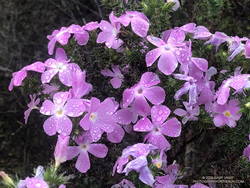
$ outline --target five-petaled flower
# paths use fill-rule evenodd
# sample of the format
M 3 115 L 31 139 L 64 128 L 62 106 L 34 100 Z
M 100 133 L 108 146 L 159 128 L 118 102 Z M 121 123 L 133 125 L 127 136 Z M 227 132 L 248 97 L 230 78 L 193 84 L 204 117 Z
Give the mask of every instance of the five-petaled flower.
M 138 121 L 134 126 L 134 131 L 145 132 L 150 132 L 145 136 L 145 140 L 146 140 L 150 143 L 156 146 L 160 149 L 167 149 L 171 148 L 169 143 L 166 139 L 164 135 L 172 137 L 176 137 L 180 136 L 181 130 L 181 124 L 176 118 L 172 118 L 166 121 L 171 112 L 167 106 L 161 105 L 157 105 L 159 106 L 153 106 L 151 110 L 151 117 L 152 121 L 151 121 L 146 117 L 143 118 Z
M 75 166 L 80 172 L 85 173 L 90 169 L 90 165 L 89 154 L 87 153 L 90 153 L 95 156 L 99 158 L 103 158 L 106 157 L 108 150 L 108 148 L 103 144 L 98 144 L 92 143 L 93 141 L 91 137 L 87 132 L 86 134 L 76 137 L 75 142 L 79 145 L 77 146 L 69 146 L 67 150 L 68 150 L 67 159 L 70 160 L 75 157 L 78 156 Z
M 83 99 L 69 99 L 69 92 L 57 92 L 53 97 L 53 102 L 50 100 L 45 100 L 42 105 L 40 109 L 40 113 L 51 116 L 44 123 L 43 128 L 44 126 L 44 131 L 50 136 L 57 134 L 55 133 L 57 132 L 65 136 L 70 134 L 72 130 L 72 123 L 69 117 L 77 117 L 81 115 L 82 115 L 86 108 Z

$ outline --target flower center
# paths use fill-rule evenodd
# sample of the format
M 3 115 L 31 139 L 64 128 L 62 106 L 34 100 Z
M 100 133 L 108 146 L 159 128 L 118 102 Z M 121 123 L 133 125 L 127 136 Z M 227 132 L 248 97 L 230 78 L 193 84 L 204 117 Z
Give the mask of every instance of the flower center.
M 84 144 L 80 145 L 80 148 L 85 151 L 89 150 L 88 149 L 88 145 L 87 144 Z
M 162 162 L 160 161 L 158 161 L 154 164 L 158 169 L 162 167 Z
M 64 112 L 62 108 L 60 108 L 56 110 L 56 115 L 60 117 L 63 116 Z
M 89 117 L 89 119 L 93 122 L 95 122 L 97 118 L 97 114 L 95 113 L 91 113 Z
M 140 87 L 137 91 L 137 92 L 140 96 L 143 92 L 143 89 L 141 88 Z
M 57 66 L 58 71 L 61 72 L 66 69 L 66 68 L 65 64 L 61 63 L 60 62 Z
M 230 117 L 231 115 L 232 114 L 228 111 L 225 111 L 224 114 L 226 117 Z

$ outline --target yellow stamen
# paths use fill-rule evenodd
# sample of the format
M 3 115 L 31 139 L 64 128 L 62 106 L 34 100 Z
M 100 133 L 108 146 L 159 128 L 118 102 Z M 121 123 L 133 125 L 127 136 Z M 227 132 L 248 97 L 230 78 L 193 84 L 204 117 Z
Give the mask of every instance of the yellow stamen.
M 224 112 L 224 114 L 226 117 L 230 117 L 231 115 L 232 114 L 228 111 Z

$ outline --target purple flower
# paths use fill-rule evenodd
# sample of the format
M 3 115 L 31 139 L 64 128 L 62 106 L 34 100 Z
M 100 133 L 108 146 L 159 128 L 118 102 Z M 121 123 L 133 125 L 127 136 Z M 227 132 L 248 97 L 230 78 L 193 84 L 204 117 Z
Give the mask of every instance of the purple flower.
M 206 42 L 204 43 L 206 44 L 210 44 L 215 46 L 216 47 L 216 51 L 217 51 L 220 45 L 228 40 L 229 37 L 224 33 L 222 32 L 215 32 L 215 34 L 213 34 L 211 38 Z
M 31 101 L 29 101 L 31 102 L 27 104 L 28 108 L 24 113 L 25 124 L 27 124 L 28 119 L 30 114 L 33 109 L 38 109 L 37 105 L 40 103 L 40 98 L 35 98 L 37 97 L 35 93 L 34 95 L 29 95 Z
M 23 81 L 27 76 L 27 72 L 30 71 L 32 71 L 42 73 L 45 71 L 45 67 L 44 63 L 38 61 L 34 63 L 24 67 L 20 70 L 16 72 L 12 73 L 12 78 L 8 88 L 10 90 L 8 91 L 12 91 L 14 86 L 21 86 L 21 85 Z
M 148 140 L 148 142 L 156 146 L 160 149 L 167 149 L 171 148 L 169 143 L 166 139 L 164 135 L 172 137 L 177 137 L 180 135 L 181 131 L 181 125 L 179 121 L 175 118 L 172 118 L 167 121 L 166 120 L 170 114 L 170 112 L 169 108 L 163 105 L 158 105 L 160 106 L 153 106 L 151 110 L 151 116 L 152 122 L 146 117 L 143 118 L 138 121 L 134 126 L 134 131 L 145 132 L 150 132 L 145 136 L 145 140 Z
M 162 176 L 157 176 L 156 179 L 155 188 L 188 188 L 188 186 L 186 185 L 177 185 L 173 183 L 177 180 L 177 179 L 179 168 L 180 167 L 176 164 L 171 164 L 173 165 L 169 165 L 165 171 L 166 173 L 166 175 Z
M 231 88 L 235 89 L 235 93 L 242 92 L 243 89 L 249 87 L 249 82 L 250 74 L 239 74 L 241 75 L 234 76 L 224 81 L 219 89 L 216 94 L 217 98 L 217 103 L 221 105 L 224 105 L 227 101 L 229 97 L 230 93 L 230 88 Z
M 145 100 L 147 99 L 153 104 L 158 105 L 164 102 L 165 98 L 165 93 L 164 89 L 156 85 L 160 83 L 159 77 L 154 73 L 150 72 L 145 72 L 142 76 L 139 82 L 132 87 L 128 89 L 126 89 L 123 93 L 123 105 L 125 108 L 131 105 L 133 110 L 138 114 L 143 116 L 147 116 L 150 112 L 150 107 L 147 101 Z
M 50 136 L 54 135 L 57 132 L 65 136 L 70 134 L 72 129 L 72 123 L 68 116 L 71 117 L 77 117 L 81 115 L 82 115 L 86 108 L 84 103 L 82 99 L 69 99 L 69 92 L 57 92 L 53 97 L 53 102 L 50 100 L 46 100 L 44 101 L 40 110 L 40 113 L 51 116 L 44 123 L 43 128 L 44 126 L 44 131 Z
M 206 27 L 202 26 L 197 26 L 194 33 L 193 38 L 196 39 L 205 40 L 209 39 L 212 35 Z
M 119 183 L 114 185 L 110 188 L 136 188 L 134 184 L 130 181 L 126 179 L 124 179 Z
M 242 41 L 246 41 L 248 39 L 246 38 L 241 38 L 237 36 L 233 37 L 230 37 L 227 39 L 229 51 L 230 56 L 226 59 L 229 61 L 232 61 L 235 57 L 237 55 L 244 51 L 245 46 L 242 42 Z
M 105 69 L 101 71 L 101 73 L 103 76 L 112 77 L 112 80 L 111 78 L 110 82 L 113 88 L 118 89 L 116 88 L 120 88 L 123 81 L 124 77 L 121 72 L 119 66 L 115 65 L 113 66 L 112 67 L 112 71 L 109 69 Z
M 51 35 L 49 35 L 46 37 L 50 40 L 48 44 L 48 51 L 49 55 L 52 55 L 54 51 L 54 49 L 56 42 L 58 42 L 62 45 L 66 45 L 67 44 L 69 39 L 71 35 L 68 30 L 69 29 L 65 27 L 61 27 L 63 28 L 60 28 L 60 30 L 54 30 Z
M 147 36 L 147 40 L 154 45 L 159 47 L 150 51 L 146 54 L 146 62 L 148 68 L 150 66 L 159 58 L 158 64 L 158 68 L 160 71 L 166 75 L 168 75 L 172 74 L 175 70 L 177 68 L 178 64 L 177 58 L 175 54 L 180 46 L 182 46 L 185 44 L 176 44 L 176 41 L 179 41 L 178 38 L 174 40 L 172 40 L 172 37 L 167 40 L 166 42 L 159 38 L 152 36 Z
M 89 155 L 88 153 L 90 153 L 95 156 L 99 158 L 103 158 L 106 157 L 108 150 L 108 148 L 103 144 L 92 144 L 93 140 L 92 140 L 90 135 L 86 134 L 85 134 L 81 136 L 80 136 L 75 139 L 75 142 L 79 145 L 77 146 L 69 146 L 68 149 L 68 154 L 67 159 L 70 160 L 77 156 L 78 156 L 75 166 L 77 170 L 78 170 L 82 173 L 86 173 L 90 168 L 90 164 Z
M 58 135 L 58 137 L 54 153 L 55 160 L 55 164 L 56 168 L 62 163 L 66 161 L 67 159 L 67 149 L 69 142 L 69 136 Z
M 71 36 L 71 34 L 74 34 L 74 37 L 77 42 L 79 45 L 83 45 L 87 44 L 89 37 L 89 35 L 87 31 L 91 31 L 96 29 L 100 26 L 99 25 L 97 22 L 90 22 L 85 25 L 81 27 L 81 26 L 73 24 L 67 28 L 65 27 L 63 27 L 59 30 L 54 30 L 52 34 L 47 36 L 48 39 L 50 40 L 48 44 L 48 51 L 49 55 L 51 55 L 53 54 L 56 42 L 58 42 L 62 45 L 66 45 L 68 42 L 68 41 Z
M 118 49 L 123 43 L 123 41 L 122 40 L 118 38 L 118 36 L 121 26 L 119 22 L 117 17 L 115 16 L 114 15 L 112 11 L 109 16 L 110 23 L 104 20 L 101 21 L 99 25 L 99 28 L 103 31 L 99 33 L 97 39 L 96 43 L 104 43 L 105 41 L 105 45 L 109 48 Z
M 63 184 L 62 184 L 57 188 L 65 188 L 67 187 Z
M 200 106 L 193 106 L 186 102 L 183 102 L 184 106 L 186 110 L 181 109 L 179 108 L 174 111 L 174 115 L 175 113 L 178 117 L 179 116 L 183 117 L 182 122 L 184 124 L 186 124 L 188 120 L 189 121 L 194 121 L 198 120 L 197 116 L 198 116 L 200 112 L 199 107 Z
M 86 72 L 84 71 L 82 72 L 81 70 L 77 69 L 73 72 L 72 77 L 72 89 L 70 89 L 71 97 L 72 98 L 80 99 L 83 96 L 88 94 L 92 89 L 92 85 L 86 82 Z
M 227 125 L 232 128 L 236 126 L 236 121 L 238 121 L 239 120 L 241 116 L 239 104 L 239 101 L 235 99 L 236 100 L 231 100 L 227 103 L 229 104 L 220 105 L 216 103 L 213 109 L 214 114 L 215 113 L 213 121 L 215 125 L 215 126 L 220 127 L 226 125 Z
M 175 79 L 184 80 L 186 81 L 182 88 L 177 91 L 174 96 L 175 101 L 176 100 L 180 100 L 181 96 L 189 92 L 189 104 L 191 104 L 192 105 L 197 103 L 198 94 L 197 87 L 197 83 L 196 85 L 197 80 L 190 76 L 179 74 L 174 74 Z
M 246 58 L 250 58 L 250 39 L 249 39 L 246 41 L 244 53 Z
M 20 182 L 22 183 L 18 185 L 18 188 L 49 188 L 48 184 L 41 178 L 37 177 L 31 177 L 33 178 L 28 177 L 24 180 L 21 180 L 24 182 Z
M 116 122 L 116 119 L 114 114 L 119 106 L 110 98 L 105 99 L 102 103 L 99 99 L 92 97 L 90 103 L 91 101 L 90 106 L 87 113 L 80 122 L 81 127 L 85 130 L 89 130 L 92 138 L 94 142 L 98 141 L 101 137 L 103 133 L 104 132 L 108 133 L 112 133 L 115 129 L 115 128 L 119 126 Z
M 126 28 L 131 22 L 131 27 L 133 32 L 137 35 L 141 37 L 146 37 L 149 29 L 149 21 L 147 17 L 142 13 L 137 11 L 125 11 L 127 12 L 123 15 L 119 17 L 119 22 L 125 26 Z
M 71 63 L 69 63 L 69 61 L 65 52 L 62 48 L 57 48 L 56 52 L 55 59 L 49 58 L 49 59 L 45 61 L 45 65 L 47 68 L 47 70 L 42 74 L 41 78 L 42 84 L 49 83 L 54 76 L 58 73 L 59 73 L 59 79 L 64 85 L 68 86 L 72 86 L 73 79 L 72 78 L 72 72 L 73 72 L 78 69 L 80 70 L 80 68 L 77 64 Z
M 145 144 L 139 143 L 132 146 L 130 146 L 124 149 L 121 157 L 119 157 L 115 164 L 113 168 L 113 176 L 115 171 L 117 171 L 117 173 L 124 173 L 127 175 L 130 171 L 134 170 L 139 173 L 139 179 L 144 183 L 148 185 L 152 186 L 155 180 L 149 168 L 148 169 L 147 155 L 152 151 L 158 148 L 150 144 Z

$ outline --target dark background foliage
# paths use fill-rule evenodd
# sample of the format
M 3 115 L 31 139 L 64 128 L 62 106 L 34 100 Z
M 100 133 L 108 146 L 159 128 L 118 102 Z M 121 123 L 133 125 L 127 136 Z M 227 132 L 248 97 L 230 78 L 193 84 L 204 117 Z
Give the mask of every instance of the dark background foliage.
M 37 112 L 32 112 L 28 125 L 24 125 L 23 113 L 29 100 L 28 95 L 34 92 L 34 88 L 28 89 L 33 83 L 33 79 L 25 81 L 25 88 L 16 88 L 10 93 L 7 89 L 12 73 L 24 66 L 38 60 L 44 61 L 47 57 L 47 41 L 46 36 L 55 29 L 75 23 L 82 25 L 89 21 L 106 19 L 112 9 L 118 14 L 127 9 L 144 11 L 151 21 L 150 33 L 157 35 L 169 28 L 182 25 L 189 22 L 193 22 L 208 27 L 211 32 L 221 31 L 233 36 L 237 35 L 249 37 L 250 29 L 250 0 L 242 0 L 238 1 L 232 0 L 185 0 L 181 1 L 182 8 L 175 12 L 171 12 L 169 8 L 164 6 L 164 2 L 160 0 L 145 0 L 141 1 L 131 0 L 127 6 L 121 6 L 121 0 L 105 0 L 101 2 L 97 0 L 12 0 L 6 1 L 0 0 L 0 7 L 0 121 L 0 168 L 13 176 L 17 175 L 21 178 L 31 175 L 34 168 L 40 165 L 48 165 L 51 161 L 53 154 L 55 138 L 46 136 L 42 129 L 43 119 Z M 191 123 L 184 127 L 181 138 L 171 140 L 174 148 L 168 152 L 168 158 L 169 164 L 175 160 L 180 163 L 184 177 L 180 182 L 190 184 L 204 176 L 234 176 L 234 179 L 244 180 L 245 184 L 222 184 L 217 187 L 250 187 L 250 165 L 241 155 L 244 148 L 247 144 L 247 136 L 250 132 L 248 115 L 250 111 L 246 111 L 238 125 L 235 129 L 226 128 L 220 129 L 213 127 L 211 121 L 207 118 L 207 114 L 202 113 L 200 122 Z M 87 81 L 93 84 L 94 89 L 91 95 L 103 99 L 111 95 L 119 100 L 124 89 L 138 81 L 142 73 L 148 70 L 158 72 L 162 81 L 161 85 L 167 92 L 167 104 L 173 111 L 176 106 L 171 98 L 180 83 L 169 77 L 165 77 L 157 71 L 155 66 L 147 70 L 143 56 L 140 51 L 142 47 L 137 45 L 141 40 L 133 34 L 128 32 L 123 37 L 128 47 L 125 51 L 125 56 L 121 56 L 112 50 L 107 49 L 100 45 L 95 44 L 94 39 L 97 33 L 93 32 L 89 46 L 79 47 L 71 40 L 69 45 L 65 48 L 71 59 L 87 71 Z M 80 174 L 74 168 L 74 162 L 68 162 L 62 165 L 61 172 L 66 171 L 67 174 L 76 174 L 77 178 L 73 179 L 68 187 L 109 187 L 120 180 L 121 176 L 110 177 L 115 158 L 120 155 L 123 148 L 138 141 L 142 141 L 142 135 L 132 134 L 127 136 L 120 145 L 108 144 L 110 149 L 108 156 L 104 159 L 91 158 L 92 168 L 87 174 Z M 226 69 L 233 71 L 236 66 L 240 65 L 244 67 L 244 73 L 249 72 L 250 67 L 244 58 L 238 57 L 231 63 L 226 62 L 226 47 L 222 46 L 217 54 L 210 46 L 204 46 L 202 42 L 193 42 L 194 56 L 201 57 L 208 59 L 210 65 L 217 67 L 221 70 Z M 108 84 L 108 80 L 99 75 L 99 71 L 105 67 L 110 67 L 111 64 L 119 64 L 123 67 L 129 64 L 129 73 L 125 74 L 126 80 L 122 88 L 115 90 Z M 135 173 L 128 177 L 132 180 L 136 178 Z M 225 77 L 217 77 L 219 84 Z M 137 187 L 145 187 L 137 182 Z

